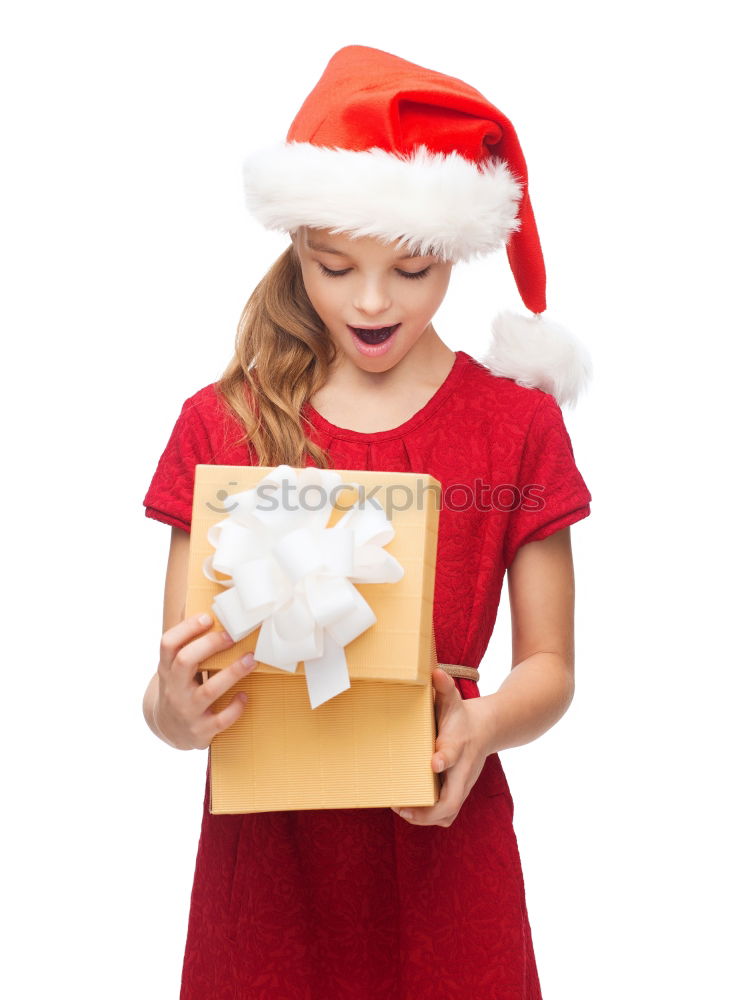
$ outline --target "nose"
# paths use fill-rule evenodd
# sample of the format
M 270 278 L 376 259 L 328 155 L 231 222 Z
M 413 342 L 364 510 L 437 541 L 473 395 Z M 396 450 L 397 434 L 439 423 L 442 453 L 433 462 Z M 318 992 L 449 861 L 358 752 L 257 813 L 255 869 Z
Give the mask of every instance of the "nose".
M 391 307 L 391 297 L 384 282 L 374 276 L 372 279 L 364 279 L 356 290 L 353 300 L 354 307 L 361 313 L 369 317 L 376 317 L 386 312 Z

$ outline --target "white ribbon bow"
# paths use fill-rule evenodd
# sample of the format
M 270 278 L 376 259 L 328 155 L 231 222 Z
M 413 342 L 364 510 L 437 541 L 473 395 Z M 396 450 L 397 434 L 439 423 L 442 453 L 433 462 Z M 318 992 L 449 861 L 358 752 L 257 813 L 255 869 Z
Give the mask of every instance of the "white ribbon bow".
M 340 491 L 351 488 L 335 470 L 308 468 L 300 470 L 281 464 L 253 488 L 226 498 L 235 504 L 227 518 L 211 526 L 206 536 L 216 551 L 203 562 L 205 577 L 228 588 L 214 599 L 213 612 L 235 642 L 245 637 L 263 622 L 254 654 L 259 661 L 293 673 L 299 661 L 304 661 L 310 705 L 313 709 L 351 686 L 343 647 L 376 622 L 375 613 L 353 583 L 388 583 L 400 581 L 405 573 L 401 564 L 382 548 L 396 533 L 381 506 L 373 497 L 347 511 L 333 527 L 326 527 Z M 215 577 L 214 571 L 228 575 L 230 580 Z

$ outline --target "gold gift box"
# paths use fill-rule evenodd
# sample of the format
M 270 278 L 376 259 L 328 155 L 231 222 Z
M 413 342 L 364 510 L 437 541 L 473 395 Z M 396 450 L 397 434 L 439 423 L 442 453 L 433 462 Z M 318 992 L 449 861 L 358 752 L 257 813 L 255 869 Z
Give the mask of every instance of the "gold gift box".
M 328 526 L 332 526 L 360 497 L 359 487 L 382 504 L 396 534 L 384 548 L 404 567 L 404 577 L 396 583 L 354 584 L 376 614 L 377 622 L 344 647 L 351 687 L 312 710 L 302 662 L 293 674 L 260 661 L 253 672 L 216 702 L 215 711 L 225 706 L 239 689 L 249 694 L 241 719 L 212 740 L 210 751 L 211 812 L 219 814 L 290 810 L 434 805 L 439 795 L 439 781 L 430 764 L 437 737 L 431 671 L 437 665 L 432 617 L 441 486 L 432 476 L 419 474 L 336 470 L 353 489 L 339 493 Z M 207 538 L 210 527 L 227 516 L 233 495 L 253 488 L 272 471 L 272 467 L 196 465 L 186 607 L 187 616 L 211 610 L 214 597 L 226 588 L 205 578 L 203 562 L 216 551 Z M 260 626 L 228 650 L 203 661 L 209 673 L 225 668 L 256 647 Z

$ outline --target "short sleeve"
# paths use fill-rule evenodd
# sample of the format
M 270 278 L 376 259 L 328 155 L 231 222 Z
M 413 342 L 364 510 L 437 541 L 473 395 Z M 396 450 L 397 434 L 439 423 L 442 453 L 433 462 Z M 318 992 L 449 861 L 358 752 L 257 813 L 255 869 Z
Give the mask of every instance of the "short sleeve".
M 510 566 L 519 548 L 528 542 L 542 540 L 562 528 L 572 524 L 590 514 L 591 495 L 576 465 L 572 445 L 559 405 L 552 395 L 545 393 L 531 421 L 524 446 L 517 479 L 516 505 L 509 515 L 504 542 L 505 566 Z
M 200 404 L 203 393 L 199 393 L 185 401 L 164 451 L 159 460 L 149 488 L 143 502 L 147 516 L 190 532 L 196 464 L 211 464 L 214 460 L 209 432 L 201 416 Z

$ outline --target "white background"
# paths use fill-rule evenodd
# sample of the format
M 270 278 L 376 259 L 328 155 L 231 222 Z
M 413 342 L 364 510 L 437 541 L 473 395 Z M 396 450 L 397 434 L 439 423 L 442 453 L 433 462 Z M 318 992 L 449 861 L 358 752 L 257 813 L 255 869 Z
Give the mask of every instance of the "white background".
M 575 410 L 564 411 L 579 467 L 593 495 L 592 516 L 572 528 L 577 579 L 577 692 L 567 716 L 541 739 L 501 755 L 512 790 L 533 936 L 545 1000 L 747 996 L 747 837 L 747 548 L 745 235 L 748 219 L 743 37 L 727 3 L 459 3 L 278 4 L 165 2 L 71 3 L 26 3 L 0 25 L 2 220 L 5 631 L 3 892 L 6 995 L 17 998 L 71 995 L 82 998 L 177 998 L 205 772 L 205 755 L 172 751 L 152 737 L 141 717 L 141 696 L 157 659 L 168 527 L 144 518 L 141 502 L 184 398 L 218 377 L 229 358 L 241 306 L 286 241 L 261 229 L 243 209 L 241 159 L 257 145 L 280 139 L 333 52 L 345 44 L 370 44 L 468 81 L 511 117 L 524 147 L 548 271 L 549 313 L 589 343 L 596 382 Z M 488 345 L 490 317 L 501 307 L 521 307 L 502 251 L 480 263 L 458 267 L 435 327 L 450 346 L 479 357 Z M 481 668 L 483 694 L 497 689 L 510 665 L 506 592 L 496 631 Z

